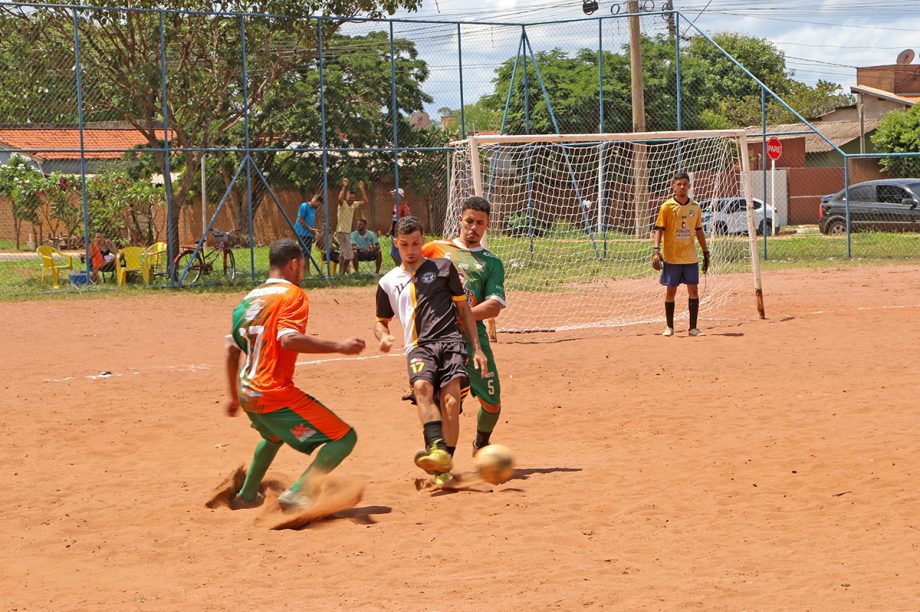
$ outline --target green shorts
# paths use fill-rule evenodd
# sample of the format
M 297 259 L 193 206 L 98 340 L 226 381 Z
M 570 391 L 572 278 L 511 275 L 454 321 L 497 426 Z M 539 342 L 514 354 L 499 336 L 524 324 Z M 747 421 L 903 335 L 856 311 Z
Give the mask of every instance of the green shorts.
M 481 347 L 488 361 L 488 374 L 484 377 L 473 367 L 472 354 L 472 347 L 468 345 L 467 373 L 469 378 L 469 388 L 473 396 L 487 403 L 495 405 L 500 404 L 501 385 L 487 332 L 482 329 L 478 335 Z
M 319 446 L 328 442 L 340 439 L 350 431 L 350 426 L 313 398 L 304 394 L 306 400 L 312 404 L 309 413 L 297 405 L 263 413 L 246 412 L 251 422 L 251 426 L 255 429 L 266 439 L 275 443 L 282 442 L 301 452 L 309 454 Z

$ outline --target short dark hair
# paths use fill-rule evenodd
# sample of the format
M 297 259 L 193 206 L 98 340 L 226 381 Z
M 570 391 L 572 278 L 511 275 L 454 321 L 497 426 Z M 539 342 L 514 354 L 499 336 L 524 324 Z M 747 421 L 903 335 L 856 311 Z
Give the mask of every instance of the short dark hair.
M 290 261 L 299 258 L 304 258 L 304 252 L 298 244 L 294 240 L 287 238 L 282 238 L 271 244 L 269 252 L 269 262 L 271 267 L 276 268 L 282 268 Z
M 685 179 L 689 181 L 690 180 L 689 173 L 682 171 L 678 171 L 673 175 L 672 179 L 672 183 Z
M 490 215 L 490 202 L 483 197 L 479 196 L 472 196 L 467 198 L 462 202 L 461 213 L 467 210 L 471 210 L 483 212 L 488 216 Z
M 417 217 L 411 216 L 402 217 L 397 223 L 396 228 L 396 236 L 404 235 L 408 235 L 418 231 L 424 235 L 424 228 L 422 223 Z

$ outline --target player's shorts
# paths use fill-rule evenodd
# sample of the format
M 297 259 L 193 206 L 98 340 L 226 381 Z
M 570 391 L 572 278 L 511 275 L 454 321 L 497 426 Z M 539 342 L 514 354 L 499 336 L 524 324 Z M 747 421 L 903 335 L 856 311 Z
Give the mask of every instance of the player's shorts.
M 283 442 L 297 450 L 309 454 L 316 448 L 322 444 L 340 439 L 350 432 L 351 427 L 315 398 L 295 388 L 288 391 L 273 394 L 269 401 L 262 397 L 247 400 L 246 413 L 255 429 L 266 439 L 274 443 Z
M 660 277 L 660 284 L 670 287 L 676 287 L 681 284 L 694 285 L 699 284 L 699 263 L 685 264 L 672 264 L 664 262 Z
M 341 255 L 344 259 L 349 260 L 353 259 L 354 255 L 354 252 L 351 241 L 350 233 L 346 232 L 337 232 L 336 235 L 339 245 Z
M 470 391 L 473 396 L 489 404 L 500 404 L 501 389 L 499 377 L 487 332 L 480 330 L 479 339 L 482 350 L 488 360 L 488 374 L 484 377 L 473 366 L 471 347 L 467 346 L 467 351 L 470 355 L 466 365 Z
M 468 379 L 466 370 L 467 354 L 463 341 L 434 342 L 412 348 L 407 355 L 407 361 L 410 385 L 414 385 L 417 380 L 427 380 L 437 389 L 442 388 L 455 379 L 460 379 L 461 388 L 466 386 Z

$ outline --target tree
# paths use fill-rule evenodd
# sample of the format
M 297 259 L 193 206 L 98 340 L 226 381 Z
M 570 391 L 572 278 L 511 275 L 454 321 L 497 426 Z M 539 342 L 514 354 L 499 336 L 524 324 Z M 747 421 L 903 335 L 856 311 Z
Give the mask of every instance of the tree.
M 872 137 L 872 142 L 878 152 L 889 153 L 915 153 L 920 152 L 920 103 L 908 109 L 890 111 L 885 114 Z M 892 177 L 920 177 L 920 156 L 880 158 L 879 164 L 882 169 Z
M 536 53 L 537 64 L 550 98 L 552 108 L 561 132 L 580 133 L 597 132 L 600 127 L 598 77 L 598 54 L 596 50 L 583 49 L 571 55 L 559 49 Z M 673 43 L 663 36 L 642 39 L 644 66 L 647 130 L 676 130 L 676 97 L 665 93 L 676 91 L 676 74 Z M 619 52 L 605 51 L 603 56 L 604 132 L 628 132 L 632 130 L 630 67 L 628 45 Z M 524 133 L 529 125 L 530 133 L 551 133 L 555 132 L 533 63 L 528 60 L 528 124 L 523 101 L 523 67 L 519 64 L 507 115 L 505 131 L 509 133 Z M 504 109 L 515 63 L 511 57 L 496 68 L 495 91 L 476 103 L 500 117 Z M 691 63 L 682 67 L 683 87 L 697 90 L 703 85 L 699 66 Z M 684 95 L 682 113 L 685 119 L 697 123 L 702 106 L 701 98 Z
M 40 171 L 35 168 L 29 160 L 22 156 L 13 154 L 7 164 L 0 166 L 0 195 L 11 200 L 16 247 L 17 251 L 20 246 L 20 233 L 22 221 L 27 221 L 36 226 L 40 225 L 39 210 L 42 202 L 39 195 L 47 186 L 47 181 Z
M 88 116 L 127 121 L 143 134 L 151 148 L 160 147 L 164 141 L 160 73 L 160 21 L 162 17 L 167 39 L 168 102 L 171 145 L 176 148 L 174 163 L 182 173 L 173 190 L 173 217 L 170 224 L 170 243 L 177 246 L 180 209 L 194 195 L 202 153 L 188 149 L 212 147 L 227 142 L 227 136 L 243 120 L 247 109 L 256 109 L 287 75 L 303 67 L 315 54 L 317 39 L 317 21 L 308 19 L 313 14 L 335 14 L 347 18 L 362 13 L 373 18 L 393 13 L 400 8 L 416 10 L 421 0 L 264 0 L 252 2 L 180 0 L 170 3 L 170 8 L 205 11 L 237 11 L 288 15 L 284 18 L 220 16 L 206 14 L 148 13 L 85 9 L 79 11 L 78 27 L 81 44 L 81 70 L 84 77 L 84 107 Z M 33 28 L 66 49 L 73 36 L 73 14 L 70 9 L 49 6 L 41 9 L 8 7 L 2 9 L 24 31 Z M 242 63 L 242 29 L 245 22 L 248 66 L 247 99 L 243 100 Z M 163 4 L 155 0 L 139 0 L 131 5 L 136 8 L 157 9 Z M 346 21 L 323 21 L 327 39 Z M 100 0 L 96 5 L 121 6 L 117 0 Z M 165 158 L 158 157 L 158 166 L 165 172 Z M 43 79 L 55 80 L 55 75 L 45 75 Z
M 360 36 L 334 35 L 328 39 L 324 52 L 324 72 L 327 145 L 335 149 L 371 149 L 388 147 L 393 139 L 392 93 L 390 79 L 390 42 L 388 33 L 379 31 Z M 293 142 L 303 147 L 317 147 L 322 140 L 320 110 L 318 57 L 285 76 L 283 83 L 271 89 L 253 110 L 256 118 L 249 137 L 255 148 L 282 148 Z M 393 43 L 396 78 L 397 126 L 400 147 L 436 146 L 437 131 L 413 129 L 407 118 L 433 99 L 421 89 L 429 74 L 428 65 L 419 58 L 415 44 L 411 40 L 397 39 Z M 322 185 L 321 155 L 317 152 L 294 152 L 256 151 L 252 157 L 268 180 L 312 190 Z M 333 184 L 346 176 L 355 183 L 362 178 L 371 182 L 393 173 L 393 153 L 387 150 L 354 152 L 332 151 L 328 157 L 330 180 Z M 229 205 L 237 227 L 247 228 L 248 211 L 245 180 L 231 194 Z M 223 156 L 220 171 L 227 188 L 239 161 L 231 156 Z M 259 181 L 253 183 L 253 215 L 263 199 L 264 185 Z M 230 141 L 239 139 L 242 125 L 237 124 L 229 137 Z M 407 161 L 405 157 L 400 161 L 402 173 Z

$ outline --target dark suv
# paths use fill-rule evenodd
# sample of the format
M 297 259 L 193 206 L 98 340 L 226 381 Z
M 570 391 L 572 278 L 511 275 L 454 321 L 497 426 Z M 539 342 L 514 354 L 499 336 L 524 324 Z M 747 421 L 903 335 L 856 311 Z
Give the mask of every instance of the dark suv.
M 907 178 L 869 181 L 852 185 L 849 189 L 849 203 L 851 228 L 855 230 L 906 231 L 920 231 L 920 178 Z M 823 196 L 819 209 L 819 230 L 825 234 L 837 234 L 846 232 L 846 205 L 845 192 L 841 191 L 835 194 Z

